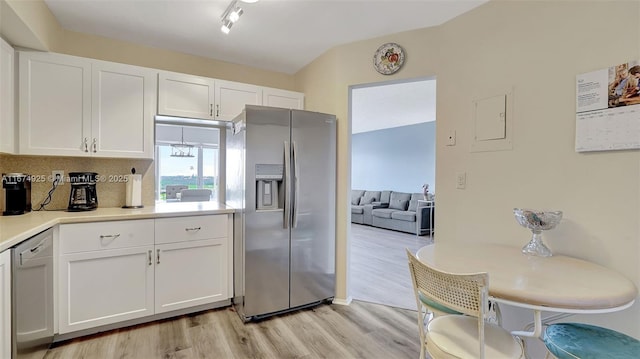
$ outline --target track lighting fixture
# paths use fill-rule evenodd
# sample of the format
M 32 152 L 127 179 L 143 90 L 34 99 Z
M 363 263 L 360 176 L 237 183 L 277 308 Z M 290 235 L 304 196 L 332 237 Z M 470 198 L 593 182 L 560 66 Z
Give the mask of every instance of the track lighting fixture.
M 254 3 L 258 1 L 258 0 L 233 0 L 226 9 L 223 14 L 221 18 L 222 23 L 221 30 L 224 34 L 228 34 L 233 24 L 239 20 L 240 16 L 244 13 L 243 9 L 239 6 L 239 2 L 241 1 L 245 3 Z

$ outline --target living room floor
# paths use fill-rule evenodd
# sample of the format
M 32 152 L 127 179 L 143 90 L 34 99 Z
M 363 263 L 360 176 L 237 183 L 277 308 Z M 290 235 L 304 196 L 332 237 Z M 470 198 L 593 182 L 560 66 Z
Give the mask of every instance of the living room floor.
M 433 242 L 431 236 L 418 236 L 406 233 L 351 223 L 350 293 L 353 299 L 382 304 L 394 307 L 407 309 L 416 310 L 416 303 L 407 262 L 405 247 L 414 253 L 420 248 Z

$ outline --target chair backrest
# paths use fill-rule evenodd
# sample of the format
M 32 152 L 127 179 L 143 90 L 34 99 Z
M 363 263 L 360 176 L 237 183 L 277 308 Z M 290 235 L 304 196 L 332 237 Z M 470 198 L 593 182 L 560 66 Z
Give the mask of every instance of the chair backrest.
M 185 185 L 167 185 L 166 188 L 166 199 L 177 199 L 177 193 L 180 193 L 183 189 L 187 189 L 189 187 Z
M 464 314 L 470 315 L 478 318 L 478 328 L 480 348 L 480 357 L 484 359 L 484 319 L 487 313 L 488 299 L 488 273 L 480 273 L 458 274 L 443 272 L 429 266 L 419 260 L 407 249 L 407 253 L 413 285 L 416 297 L 420 294 L 440 304 Z
M 192 202 L 209 201 L 211 197 L 212 191 L 209 189 L 184 189 L 180 192 L 181 194 L 181 202 Z

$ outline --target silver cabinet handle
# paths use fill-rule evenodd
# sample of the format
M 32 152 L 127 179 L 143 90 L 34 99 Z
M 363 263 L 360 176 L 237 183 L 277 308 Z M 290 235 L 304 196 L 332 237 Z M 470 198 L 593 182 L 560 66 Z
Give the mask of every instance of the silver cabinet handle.
M 288 229 L 290 225 L 291 210 L 290 205 L 291 197 L 290 199 L 291 191 L 291 174 L 290 147 L 288 141 L 284 141 L 284 182 L 285 186 L 283 218 L 283 228 Z
M 221 106 L 217 105 L 216 106 L 216 117 L 219 117 L 220 109 L 219 107 Z
M 292 163 L 293 169 L 292 173 L 293 177 L 292 181 L 293 183 L 292 195 L 293 199 L 291 213 L 292 211 L 292 223 L 291 227 L 296 229 L 298 222 L 298 204 L 299 182 L 299 170 L 297 158 L 297 149 L 296 142 L 292 140 Z
M 86 136 L 84 139 L 84 152 L 89 152 L 88 149 L 88 139 Z
M 201 227 L 193 227 L 189 228 L 185 228 L 185 231 L 189 232 L 193 231 L 197 231 L 201 230 Z
M 152 250 L 148 250 L 148 265 L 151 266 L 153 264 L 152 259 Z
M 160 249 L 157 249 L 156 264 L 160 264 Z
M 119 234 L 114 234 L 110 235 L 100 235 L 99 238 L 102 239 L 115 239 L 119 237 L 121 235 Z
M 210 116 L 213 116 L 213 104 L 210 104 Z
M 98 139 L 94 138 L 92 144 L 93 149 L 93 153 L 96 153 L 97 151 L 97 140 Z

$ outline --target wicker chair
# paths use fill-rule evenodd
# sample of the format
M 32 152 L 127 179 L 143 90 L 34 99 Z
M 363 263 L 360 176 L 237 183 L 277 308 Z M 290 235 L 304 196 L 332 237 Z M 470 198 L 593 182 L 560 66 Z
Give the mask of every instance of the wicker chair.
M 461 313 L 438 303 L 425 296 L 417 289 L 415 271 L 411 261 L 409 261 L 409 268 L 411 273 L 414 290 L 416 298 L 416 303 L 418 318 L 419 335 L 421 343 L 421 349 L 420 358 L 425 358 L 426 342 L 426 327 L 431 320 L 438 316 L 445 315 L 461 315 Z M 411 252 L 407 249 L 408 256 L 412 256 Z
M 441 272 L 419 261 L 411 252 L 407 250 L 409 265 L 417 303 L 421 303 L 420 297 L 426 298 L 433 302 L 466 315 L 453 315 L 437 316 L 430 321 L 426 330 L 426 335 L 420 324 L 421 348 L 421 358 L 424 358 L 425 349 L 433 359 L 446 358 L 488 358 L 492 359 L 507 358 L 525 358 L 522 342 L 503 328 L 495 324 L 484 322 L 488 311 L 488 273 L 456 274 Z

